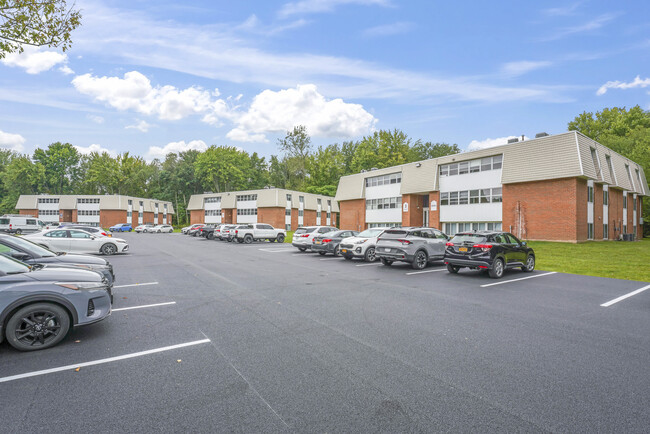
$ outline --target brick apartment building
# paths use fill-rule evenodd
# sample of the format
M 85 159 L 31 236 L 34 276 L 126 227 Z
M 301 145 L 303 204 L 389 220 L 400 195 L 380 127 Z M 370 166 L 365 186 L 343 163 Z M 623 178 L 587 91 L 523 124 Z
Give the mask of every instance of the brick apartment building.
M 16 206 L 20 214 L 38 216 L 38 219 L 44 222 L 71 222 L 104 227 L 109 227 L 119 223 L 129 223 L 134 226 L 145 223 L 156 224 L 171 224 L 174 211 L 172 203 L 153 199 L 148 199 L 119 195 L 21 195 Z
M 645 174 L 639 165 L 578 132 L 573 131 L 552 136 L 541 133 L 534 139 L 505 144 L 500 146 L 346 176 L 340 179 L 336 196 L 340 209 L 340 229 L 362 230 L 374 226 L 432 226 L 451 234 L 465 230 L 504 229 L 523 239 L 577 242 L 589 240 L 614 240 L 627 233 L 642 237 L 642 201 L 649 191 Z
M 191 196 L 187 208 L 190 213 L 190 224 L 203 223 L 266 223 L 278 228 L 293 230 L 301 226 L 318 225 L 335 225 L 337 221 L 338 205 L 332 197 L 276 188 L 243 191 L 199 194 Z

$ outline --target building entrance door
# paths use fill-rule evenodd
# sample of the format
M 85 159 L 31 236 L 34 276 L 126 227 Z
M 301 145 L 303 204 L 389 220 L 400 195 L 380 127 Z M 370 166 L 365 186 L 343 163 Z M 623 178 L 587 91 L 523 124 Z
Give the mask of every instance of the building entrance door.
M 422 196 L 423 204 L 423 208 L 422 206 L 423 212 L 423 227 L 429 227 L 429 196 L 427 195 L 423 195 L 425 196 Z

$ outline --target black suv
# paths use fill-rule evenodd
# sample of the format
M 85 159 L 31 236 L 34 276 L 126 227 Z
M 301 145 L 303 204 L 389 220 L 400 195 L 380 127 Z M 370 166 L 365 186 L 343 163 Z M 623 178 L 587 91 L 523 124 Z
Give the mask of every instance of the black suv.
M 520 268 L 526 272 L 532 272 L 535 267 L 535 255 L 534 250 L 508 232 L 492 231 L 477 231 L 475 232 L 465 232 L 456 234 L 446 245 L 444 260 L 450 273 L 457 273 L 460 268 L 467 267 L 473 269 L 487 269 L 491 278 L 501 278 L 507 268 Z

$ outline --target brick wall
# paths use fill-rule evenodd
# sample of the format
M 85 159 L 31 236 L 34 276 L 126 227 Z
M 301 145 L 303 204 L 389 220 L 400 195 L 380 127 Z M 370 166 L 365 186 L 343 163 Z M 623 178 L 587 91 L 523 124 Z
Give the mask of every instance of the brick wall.
M 340 215 L 340 229 L 362 231 L 366 229 L 367 227 L 365 220 L 365 212 L 366 210 L 365 199 L 358 199 L 354 200 L 342 201 L 339 203 Z M 322 221 L 322 225 L 326 224 L 326 214 L 323 212 Z M 331 217 L 335 217 L 333 212 Z
M 204 210 L 191 210 L 190 213 L 190 225 L 203 223 L 204 221 Z
M 19 212 L 20 215 L 30 215 L 35 217 L 38 218 L 38 209 L 23 209 L 19 210 Z
M 402 226 L 422 226 L 423 222 L 423 196 L 419 194 L 410 194 L 402 196 L 402 210 L 405 203 L 408 203 L 408 212 L 402 212 Z
M 72 209 L 74 210 L 71 210 L 71 218 L 70 222 L 78 223 L 78 213 L 76 209 Z
M 296 208 L 292 208 L 291 211 L 291 230 L 294 231 L 300 226 L 298 222 L 298 209 Z M 304 226 L 306 225 L 301 225 Z
M 65 210 L 60 210 L 60 216 L 62 213 L 62 218 L 61 216 L 60 221 L 65 222 L 74 222 L 73 217 L 73 211 L 74 211 L 76 218 L 76 210 Z
M 154 224 L 154 213 L 152 212 L 145 212 L 147 211 L 143 212 L 143 224 Z M 159 215 L 159 220 L 160 218 L 160 213 Z
M 257 221 L 260 223 L 264 223 L 272 225 L 274 228 L 278 228 L 285 229 L 285 208 L 279 207 L 264 207 L 262 208 L 258 208 L 258 212 Z
M 304 210 L 304 214 L 303 218 L 304 226 L 312 226 L 316 225 L 316 214 L 317 214 L 316 210 Z
M 119 223 L 126 223 L 126 218 L 127 210 L 100 210 L 100 226 L 107 228 L 115 225 Z

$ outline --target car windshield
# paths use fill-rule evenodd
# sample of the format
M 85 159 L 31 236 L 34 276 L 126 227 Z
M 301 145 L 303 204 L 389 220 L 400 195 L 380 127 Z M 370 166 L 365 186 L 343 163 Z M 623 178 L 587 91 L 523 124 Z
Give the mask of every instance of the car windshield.
M 11 237 L 11 242 L 31 253 L 43 257 L 54 257 L 58 255 L 50 250 L 40 246 L 32 242 L 20 237 Z
M 28 272 L 31 269 L 27 265 L 21 262 L 11 258 L 1 255 L 0 256 L 0 271 L 6 274 L 16 274 Z
M 369 238 L 377 236 L 382 233 L 385 229 L 373 228 L 372 229 L 368 229 L 363 231 L 357 235 L 357 237 L 364 238 Z
M 458 234 L 452 238 L 450 242 L 457 244 L 478 244 L 485 243 L 487 239 L 485 235 L 479 234 Z
M 316 228 L 314 227 L 302 227 L 304 228 L 300 228 L 296 229 L 295 234 L 297 234 L 312 233 Z

